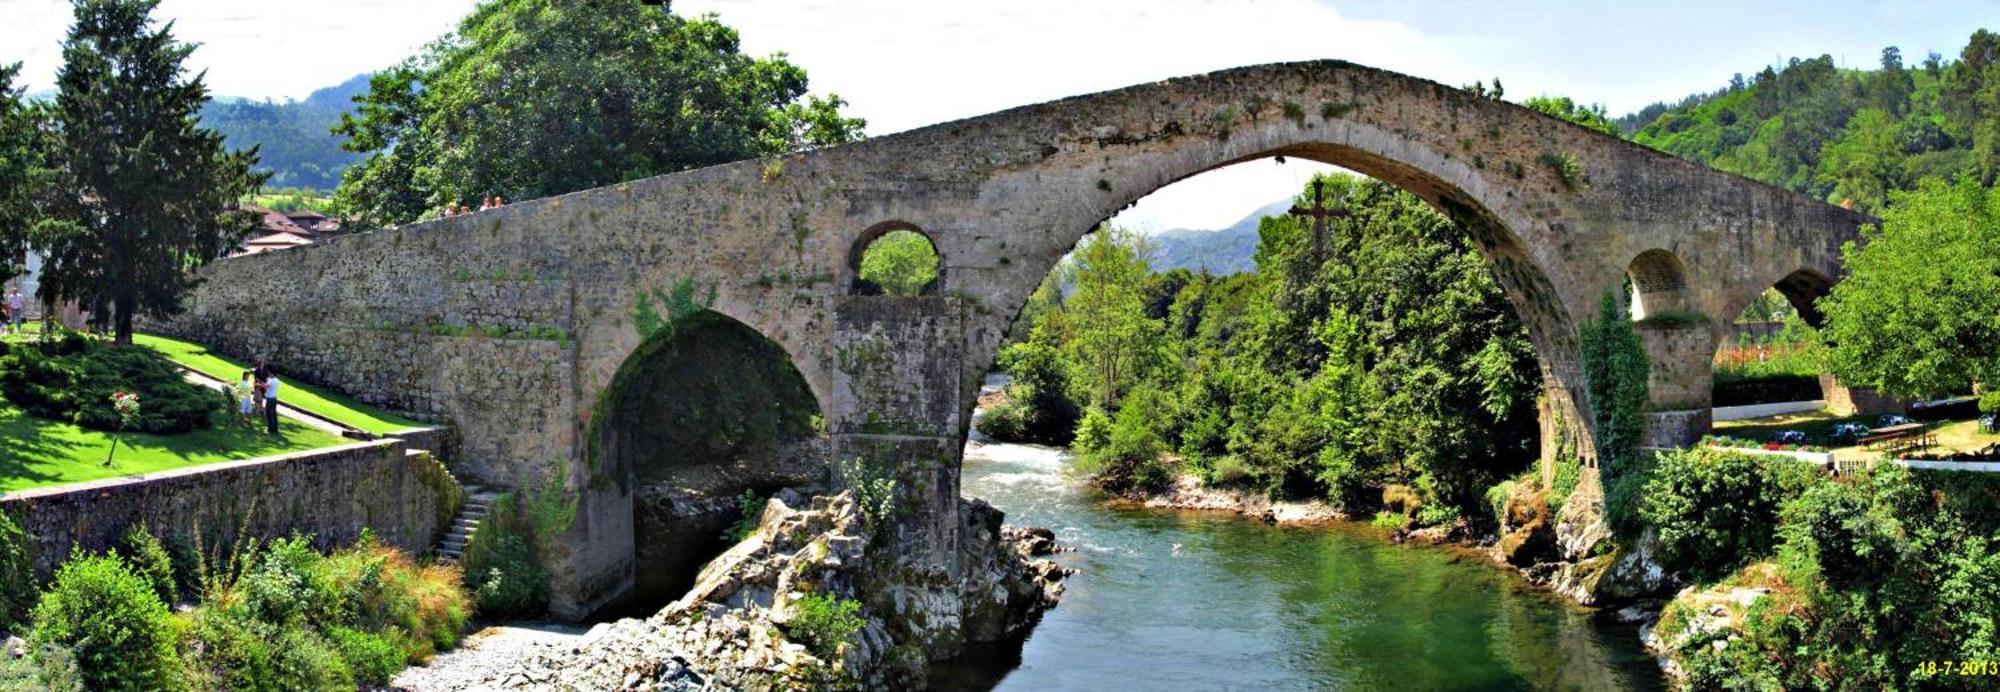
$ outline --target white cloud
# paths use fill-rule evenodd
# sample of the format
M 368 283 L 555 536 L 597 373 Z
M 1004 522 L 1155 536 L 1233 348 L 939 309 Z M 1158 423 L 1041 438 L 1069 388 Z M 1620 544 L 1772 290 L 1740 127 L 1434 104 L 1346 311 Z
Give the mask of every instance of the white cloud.
M 769 2 L 765 0 L 681 0 L 674 10 L 689 15 L 712 12 L 742 33 L 744 51 L 756 55 L 782 51 L 808 70 L 814 92 L 836 92 L 851 102 L 853 112 L 869 119 L 871 134 L 888 133 L 1074 95 L 1252 64 L 1333 58 L 1429 77 L 1453 84 L 1471 82 L 1486 67 L 1476 57 L 1506 48 L 1495 39 L 1431 36 L 1396 22 L 1350 20 L 1329 6 L 1305 0 L 1214 1 L 1108 0 L 1029 0 L 1005 3 L 944 2 L 927 0 Z M 1152 194 L 1118 216 L 1116 223 L 1144 231 L 1227 226 L 1252 210 L 1295 193 L 1314 172 L 1332 168 L 1303 160 L 1280 165 L 1267 160 L 1247 163 L 1197 176 Z
M 163 0 L 154 17 L 174 21 L 174 34 L 181 41 L 200 44 L 187 61 L 190 71 L 206 71 L 206 82 L 212 94 L 255 98 L 296 99 L 359 74 L 392 65 L 449 30 L 474 6 L 473 0 L 259 0 L 255 3 L 212 0 Z M 23 61 L 24 79 L 31 91 L 52 88 L 61 62 L 60 45 L 73 18 L 68 0 L 0 0 L 0 62 Z

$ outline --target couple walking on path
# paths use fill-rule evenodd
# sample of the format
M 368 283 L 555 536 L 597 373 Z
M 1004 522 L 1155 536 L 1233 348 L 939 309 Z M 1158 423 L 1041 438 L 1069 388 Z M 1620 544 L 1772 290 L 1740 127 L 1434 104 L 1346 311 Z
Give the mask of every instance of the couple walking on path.
M 240 417 L 254 426 L 256 418 L 261 412 L 268 434 L 278 435 L 278 414 L 280 383 L 267 364 L 260 362 L 253 371 L 244 371 L 241 379 L 235 386 L 234 392 Z

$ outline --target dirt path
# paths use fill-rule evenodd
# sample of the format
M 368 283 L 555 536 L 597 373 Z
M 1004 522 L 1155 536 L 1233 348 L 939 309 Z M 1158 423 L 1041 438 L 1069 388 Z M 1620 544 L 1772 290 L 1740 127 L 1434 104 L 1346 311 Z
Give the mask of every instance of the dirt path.
M 587 629 L 556 624 L 536 623 L 519 623 L 488 627 L 465 637 L 458 648 L 436 656 L 426 665 L 406 669 L 392 680 L 393 687 L 415 691 L 501 690 L 520 686 L 505 680 L 492 679 L 501 671 L 509 669 L 511 663 L 528 658 L 538 649 L 574 646 L 585 640 Z

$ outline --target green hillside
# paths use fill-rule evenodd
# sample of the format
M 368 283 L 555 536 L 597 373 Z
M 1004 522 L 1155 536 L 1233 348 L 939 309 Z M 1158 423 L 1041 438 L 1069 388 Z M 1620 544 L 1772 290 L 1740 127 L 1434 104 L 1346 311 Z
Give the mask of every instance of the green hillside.
M 1915 65 L 1906 65 L 1897 48 L 1884 49 L 1877 69 L 1840 69 L 1830 56 L 1791 60 L 1781 68 L 1768 68 L 1747 79 L 1739 75 L 1720 91 L 1687 97 L 1676 105 L 1656 104 L 1619 121 L 1634 140 L 1678 156 L 1836 202 L 1851 200 L 1860 210 L 1878 210 L 1886 203 L 1889 191 L 1910 188 L 1917 180 L 1971 175 L 1990 185 L 2000 170 L 2000 35 L 1979 29 L 1955 59 L 1933 53 Z
M 273 172 L 266 188 L 306 188 L 329 191 L 338 185 L 342 171 L 361 158 L 359 154 L 343 151 L 340 146 L 343 138 L 329 131 L 352 105 L 351 97 L 367 89 L 369 75 L 363 74 L 338 85 L 317 90 L 302 101 L 279 102 L 218 98 L 203 107 L 200 113 L 202 124 L 223 134 L 228 147 L 236 149 L 260 146 L 260 169 Z

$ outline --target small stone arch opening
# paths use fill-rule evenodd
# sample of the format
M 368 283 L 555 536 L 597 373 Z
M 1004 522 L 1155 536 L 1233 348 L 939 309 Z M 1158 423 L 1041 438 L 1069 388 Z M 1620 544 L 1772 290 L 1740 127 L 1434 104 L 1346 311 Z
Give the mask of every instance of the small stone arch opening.
M 1627 277 L 1630 283 L 1630 313 L 1633 320 L 1640 320 L 1687 311 L 1687 284 L 1683 263 L 1673 253 L 1659 249 L 1651 249 L 1637 255 L 1627 267 Z
M 739 501 L 747 491 L 761 499 L 784 487 L 818 487 L 828 480 L 830 448 L 817 398 L 784 349 L 750 327 L 721 313 L 704 310 L 668 325 L 647 340 L 621 367 L 601 405 L 605 423 L 597 429 L 595 462 L 614 479 L 629 486 L 633 506 L 634 586 L 623 601 L 636 609 L 655 608 L 690 589 L 701 567 L 733 544 L 727 531 L 743 514 Z
M 855 244 L 851 253 L 850 268 L 853 274 L 851 294 L 905 296 L 938 295 L 941 291 L 945 272 L 942 258 L 931 238 L 915 225 L 897 220 L 876 225 L 864 232 Z
M 1831 293 L 1833 283 L 1832 279 L 1816 271 L 1801 268 L 1789 274 L 1774 284 L 1773 288 L 1782 295 L 1806 324 L 1817 329 L 1824 326 L 1824 315 L 1815 304 L 1817 300 Z
M 1830 292 L 1833 281 L 1819 272 L 1803 269 L 1788 274 L 1749 300 L 1726 324 L 1712 362 L 1715 382 L 1714 399 L 1717 406 L 1736 406 L 1833 398 L 1833 383 L 1822 375 L 1817 359 L 1811 352 L 1817 340 L 1813 330 L 1823 326 L 1823 317 L 1815 302 Z

